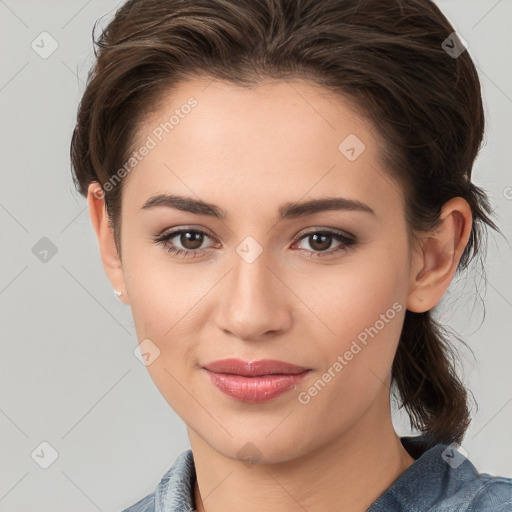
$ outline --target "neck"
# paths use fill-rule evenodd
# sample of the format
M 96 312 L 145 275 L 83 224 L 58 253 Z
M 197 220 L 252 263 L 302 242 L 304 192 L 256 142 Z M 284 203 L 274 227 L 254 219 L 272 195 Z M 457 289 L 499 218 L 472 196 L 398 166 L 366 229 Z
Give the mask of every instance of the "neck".
M 368 424 L 379 427 L 372 432 L 364 428 L 364 418 L 342 435 L 305 455 L 274 464 L 254 464 L 249 466 L 240 461 L 223 455 L 216 451 L 192 430 L 188 429 L 196 470 L 198 487 L 195 492 L 196 512 L 230 512 L 242 509 L 246 512 L 283 512 L 301 508 L 310 512 L 320 512 L 337 507 L 343 502 L 343 512 L 363 512 L 415 461 L 404 448 L 394 430 L 389 415 L 389 421 L 376 423 L 374 417 L 369 418 Z

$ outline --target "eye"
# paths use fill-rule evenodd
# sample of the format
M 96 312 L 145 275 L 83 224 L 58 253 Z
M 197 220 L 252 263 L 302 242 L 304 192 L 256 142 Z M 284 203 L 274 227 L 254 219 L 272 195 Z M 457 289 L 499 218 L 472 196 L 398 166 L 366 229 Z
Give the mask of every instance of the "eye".
M 169 252 L 181 257 L 195 257 L 207 251 L 211 247 L 201 247 L 206 238 L 213 238 L 201 229 L 182 228 L 161 234 L 154 238 L 154 242 L 161 245 Z M 320 230 L 316 229 L 303 234 L 296 244 L 299 244 L 306 239 L 312 250 L 299 247 L 299 250 L 306 252 L 308 257 L 324 257 L 339 252 L 348 250 L 357 243 L 355 239 L 339 232 L 328 230 Z M 327 250 L 332 244 L 334 240 L 340 244 L 332 250 Z
M 306 233 L 301 236 L 298 243 L 307 240 L 312 250 L 312 251 L 300 247 L 299 250 L 307 252 L 309 257 L 317 258 L 327 256 L 342 251 L 346 251 L 356 245 L 356 241 L 355 238 L 347 236 L 339 232 L 328 230 L 313 230 Z M 326 251 L 334 241 L 339 242 L 339 244 L 334 250 Z
M 162 245 L 168 252 L 184 257 L 189 256 L 195 257 L 199 254 L 203 253 L 207 248 L 201 248 L 205 238 L 211 238 L 208 234 L 203 231 L 195 229 L 181 228 L 183 229 L 176 230 L 160 235 L 154 239 L 154 243 Z M 183 248 L 175 246 L 177 244 L 181 245 Z

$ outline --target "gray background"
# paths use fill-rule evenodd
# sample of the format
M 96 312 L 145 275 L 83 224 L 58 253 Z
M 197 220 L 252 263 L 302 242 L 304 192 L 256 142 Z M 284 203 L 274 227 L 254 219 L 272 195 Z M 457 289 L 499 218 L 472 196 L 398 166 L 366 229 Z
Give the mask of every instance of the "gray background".
M 178 454 L 189 447 L 184 424 L 165 402 L 133 352 L 137 345 L 130 309 L 116 300 L 102 267 L 85 200 L 75 192 L 70 176 L 69 145 L 78 103 L 92 58 L 91 31 L 94 21 L 104 14 L 113 13 L 120 2 L 93 0 L 0 0 L 1 67 L 0 72 L 1 143 L 0 232 L 1 236 L 0 295 L 0 511 L 117 511 L 150 493 Z M 465 380 L 480 405 L 462 446 L 479 470 L 512 477 L 512 393 L 510 363 L 512 352 L 510 320 L 512 313 L 512 250 L 506 240 L 490 234 L 485 277 L 478 267 L 454 282 L 443 299 L 441 308 L 446 308 L 441 317 L 468 342 L 477 357 L 462 349 Z M 512 98 L 512 0 L 446 0 L 438 2 L 466 41 L 479 70 L 483 86 L 488 123 L 486 143 L 475 168 L 475 182 L 487 190 L 499 216 L 498 221 L 508 240 L 512 240 L 512 171 L 510 161 Z M 30 46 L 35 39 L 40 52 L 51 49 L 51 39 L 39 35 L 46 30 L 59 46 L 49 58 L 43 58 Z M 40 444 L 47 441 L 59 455 L 47 470 L 39 466 L 50 461 L 51 449 Z M 395 416 L 398 433 L 406 434 L 402 416 Z M 475 284 L 479 287 L 481 299 L 475 299 Z

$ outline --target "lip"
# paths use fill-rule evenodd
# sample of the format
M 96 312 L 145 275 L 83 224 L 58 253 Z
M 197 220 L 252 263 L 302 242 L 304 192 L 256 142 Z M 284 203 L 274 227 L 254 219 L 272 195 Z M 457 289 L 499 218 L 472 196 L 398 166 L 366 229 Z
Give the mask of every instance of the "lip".
M 216 386 L 221 392 L 236 400 L 251 403 L 259 403 L 268 401 L 273 399 L 289 390 L 294 389 L 312 370 L 292 364 L 275 360 L 265 360 L 246 362 L 239 359 L 226 359 L 208 363 L 202 367 L 208 376 L 212 384 Z
M 292 375 L 301 373 L 310 369 L 289 363 L 277 360 L 267 359 L 256 361 L 251 361 L 247 362 L 236 358 L 231 358 L 211 362 L 202 366 L 206 369 L 216 373 L 232 374 L 250 377 L 278 374 L 283 374 Z

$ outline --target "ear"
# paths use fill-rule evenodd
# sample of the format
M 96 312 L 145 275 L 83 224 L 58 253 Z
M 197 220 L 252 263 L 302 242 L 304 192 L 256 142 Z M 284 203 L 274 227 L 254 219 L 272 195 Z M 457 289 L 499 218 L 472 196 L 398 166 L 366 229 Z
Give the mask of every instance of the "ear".
M 112 285 L 115 290 L 119 290 L 124 293 L 118 298 L 126 304 L 130 304 L 124 280 L 122 265 L 115 245 L 114 232 L 110 225 L 104 199 L 104 192 L 98 182 L 94 182 L 89 185 L 87 199 L 90 219 L 98 240 L 102 263 L 106 274 Z
M 470 237 L 473 220 L 470 206 L 462 197 L 456 197 L 449 201 L 443 206 L 439 221 L 435 228 L 421 244 L 421 249 L 414 254 L 412 259 L 409 292 L 406 308 L 413 312 L 424 312 L 434 307 L 441 299 L 452 280 L 457 269 L 458 264 Z

